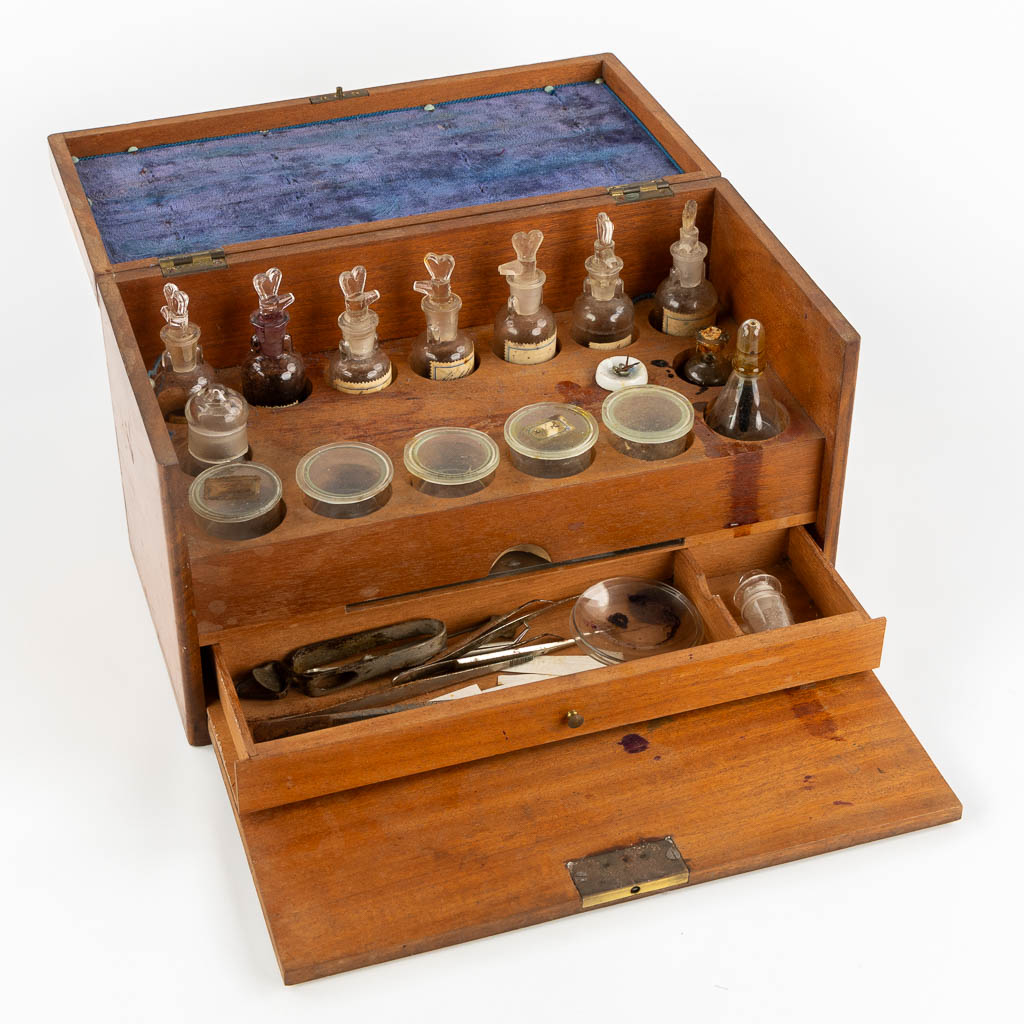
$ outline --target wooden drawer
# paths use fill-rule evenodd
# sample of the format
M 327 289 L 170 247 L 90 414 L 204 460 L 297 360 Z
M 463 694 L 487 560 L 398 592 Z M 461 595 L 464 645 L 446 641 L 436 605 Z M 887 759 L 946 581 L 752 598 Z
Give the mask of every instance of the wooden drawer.
M 361 610 L 323 615 L 304 623 L 237 634 L 213 648 L 221 707 L 239 753 L 227 771 L 238 810 L 249 812 L 622 726 L 878 667 L 886 620 L 869 618 L 802 527 L 797 527 L 631 554 L 496 579 L 417 596 L 373 603 Z M 484 693 L 384 717 L 264 742 L 254 742 L 249 724 L 262 718 L 310 710 L 347 699 L 346 691 L 325 699 L 291 695 L 280 701 L 238 701 L 233 678 L 255 665 L 310 640 L 423 616 L 440 617 L 454 630 L 538 597 L 556 600 L 570 596 L 603 579 L 622 574 L 670 580 L 693 600 L 706 624 L 706 642 L 695 649 L 510 688 L 494 688 L 495 676 L 479 681 Z M 728 598 L 740 573 L 761 566 L 780 576 L 798 623 L 784 629 L 744 636 Z M 537 629 L 571 637 L 568 604 L 535 621 Z M 571 730 L 565 719 L 571 709 L 583 715 L 583 724 Z M 353 699 L 381 687 L 371 682 L 350 691 Z

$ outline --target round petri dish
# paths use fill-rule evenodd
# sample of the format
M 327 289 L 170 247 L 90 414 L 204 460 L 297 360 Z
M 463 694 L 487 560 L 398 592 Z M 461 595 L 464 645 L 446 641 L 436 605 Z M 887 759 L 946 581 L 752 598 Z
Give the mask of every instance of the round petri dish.
M 617 450 L 633 458 L 650 461 L 670 458 L 682 453 L 688 447 L 694 420 L 694 408 L 686 397 L 668 388 L 656 385 L 648 384 L 626 388 L 612 393 L 603 402 L 601 411 L 602 419 L 609 432 L 609 443 Z
M 456 427 L 436 427 L 420 432 L 405 445 L 403 461 L 410 474 L 413 487 L 428 495 L 447 498 L 461 497 L 481 491 L 492 481 L 500 459 L 498 445 L 485 433 L 476 429 Z
M 189 488 L 189 503 L 202 526 L 211 535 L 227 539 L 247 539 L 268 533 L 280 523 L 284 515 L 281 480 L 273 470 L 263 464 L 242 462 L 213 466 L 199 474 Z
M 371 514 L 386 504 L 391 496 L 391 483 L 393 476 L 393 464 L 387 454 L 372 445 L 359 442 L 339 442 L 321 446 L 309 452 L 301 459 L 296 468 L 296 480 L 306 506 L 316 513 L 329 518 L 356 518 Z
M 563 403 L 543 402 L 522 407 L 509 416 L 504 425 L 504 436 L 510 451 L 510 461 L 520 471 L 539 478 L 557 478 L 570 476 L 582 472 L 592 463 L 599 430 L 597 422 L 591 414 L 578 406 Z
M 590 586 L 577 600 L 572 611 L 572 624 L 578 644 L 588 653 L 605 664 L 614 664 L 658 654 L 683 650 L 701 643 L 705 634 L 701 617 L 691 602 L 678 589 L 659 581 L 628 577 L 615 577 Z

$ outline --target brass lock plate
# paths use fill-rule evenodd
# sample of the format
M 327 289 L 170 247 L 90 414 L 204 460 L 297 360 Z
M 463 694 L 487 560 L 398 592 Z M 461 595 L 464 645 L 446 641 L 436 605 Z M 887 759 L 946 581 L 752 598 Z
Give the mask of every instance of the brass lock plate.
M 689 881 L 689 870 L 672 837 L 660 839 L 643 840 L 635 844 L 594 854 L 565 863 L 571 878 L 580 896 L 582 908 L 586 909 L 653 892 L 684 885 Z

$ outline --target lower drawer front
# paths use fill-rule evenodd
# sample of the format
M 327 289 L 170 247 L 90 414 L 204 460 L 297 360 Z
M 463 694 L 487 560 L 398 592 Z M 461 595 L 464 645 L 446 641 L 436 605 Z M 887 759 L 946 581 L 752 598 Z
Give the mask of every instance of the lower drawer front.
M 215 652 L 224 711 L 240 754 L 230 776 L 240 811 L 250 812 L 627 725 L 878 667 L 885 622 L 869 618 L 801 527 L 742 538 L 727 538 L 672 551 L 629 555 L 595 565 L 573 565 L 384 604 L 330 628 L 318 621 L 319 637 L 429 614 L 457 623 L 460 615 L 478 617 L 506 611 L 531 597 L 563 598 L 611 575 L 654 575 L 671 580 L 693 600 L 705 623 L 706 643 L 689 650 L 454 700 L 378 718 L 257 744 L 248 725 L 253 716 L 281 714 L 280 702 L 238 701 L 232 675 L 272 654 L 307 640 L 292 629 L 284 649 L 274 651 L 263 631 L 258 650 L 244 644 Z M 794 626 L 745 636 L 728 601 L 740 572 L 757 566 L 775 571 L 784 584 L 797 620 Z M 568 635 L 568 605 L 559 612 L 564 621 L 538 626 Z M 333 699 L 300 697 L 304 708 L 321 707 Z
M 253 813 L 238 812 L 232 773 L 240 755 L 220 702 L 210 707 L 210 726 L 285 982 L 293 983 L 578 912 L 584 905 L 566 862 L 650 839 L 673 838 L 692 884 L 957 819 L 960 805 L 871 672 L 572 739 Z

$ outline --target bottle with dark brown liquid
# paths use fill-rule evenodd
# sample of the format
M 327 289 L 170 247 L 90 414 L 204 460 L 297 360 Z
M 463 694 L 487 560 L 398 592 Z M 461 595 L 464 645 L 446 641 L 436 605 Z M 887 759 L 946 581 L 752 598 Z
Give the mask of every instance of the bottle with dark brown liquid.
M 718 300 L 714 286 L 705 278 L 705 260 L 708 250 L 700 240 L 695 222 L 699 206 L 693 199 L 685 203 L 678 240 L 670 248 L 674 267 L 656 291 L 655 309 L 660 321 L 657 325 L 663 332 L 674 336 L 692 338 L 702 329 L 715 323 Z
M 420 376 L 433 380 L 452 380 L 467 376 L 473 372 L 475 356 L 473 339 L 459 328 L 458 320 L 462 302 L 460 297 L 452 292 L 450 282 L 455 264 L 454 256 L 429 253 L 423 258 L 431 280 L 414 282 L 414 290 L 425 295 L 420 305 L 427 319 L 427 328 L 413 344 L 409 357 L 410 367 Z
M 284 310 L 294 302 L 294 295 L 290 293 L 278 294 L 282 276 L 278 268 L 273 267 L 253 278 L 253 284 L 259 298 L 259 308 L 249 318 L 255 330 L 251 340 L 251 352 L 242 366 L 243 394 L 249 403 L 256 406 L 277 407 L 295 404 L 305 397 L 309 388 L 303 358 L 294 349 L 287 327 L 290 317 Z
M 770 382 L 764 374 L 767 367 L 767 357 L 763 326 L 757 320 L 749 319 L 740 326 L 737 341 L 737 349 L 733 359 L 733 369 L 725 385 L 705 411 L 705 421 L 712 430 L 726 437 L 742 441 L 757 441 L 766 440 L 782 432 L 787 424 L 788 415 L 774 396 Z

